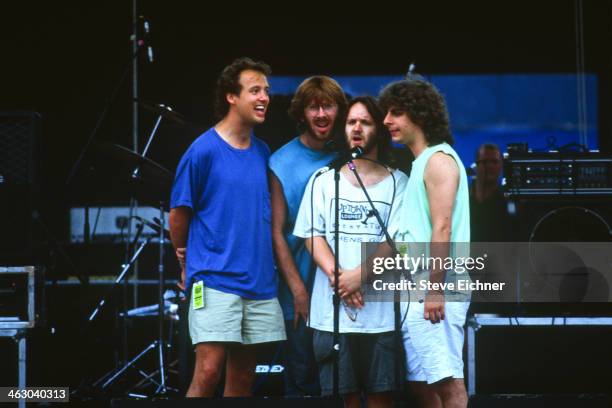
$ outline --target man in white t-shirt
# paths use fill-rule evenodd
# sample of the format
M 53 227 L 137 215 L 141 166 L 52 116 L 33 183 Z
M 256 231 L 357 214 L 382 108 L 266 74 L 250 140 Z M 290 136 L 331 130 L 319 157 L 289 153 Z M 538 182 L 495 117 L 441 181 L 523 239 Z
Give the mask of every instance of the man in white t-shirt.
M 342 303 L 340 313 L 339 391 L 348 407 L 360 407 L 360 392 L 365 392 L 368 406 L 392 406 L 393 402 L 390 392 L 396 390 L 395 365 L 400 363 L 395 348 L 393 302 L 364 302 L 361 293 L 361 243 L 366 242 L 384 242 L 384 233 L 352 171 L 345 165 L 340 169 L 339 206 L 339 259 Z M 319 172 L 312 176 L 306 189 L 295 224 L 294 235 L 306 239 L 306 244 L 318 267 L 312 293 L 309 326 L 314 329 L 314 353 L 318 364 L 322 395 L 330 395 L 332 391 L 333 353 L 333 326 L 334 218 L 334 171 Z M 400 171 L 390 169 L 372 160 L 389 163 L 390 138 L 383 124 L 383 115 L 373 97 L 358 97 L 349 102 L 343 144 L 347 150 L 360 146 L 365 152 L 361 159 L 353 160 L 358 172 L 381 218 L 387 227 L 396 219 L 399 200 L 407 183 L 407 176 Z

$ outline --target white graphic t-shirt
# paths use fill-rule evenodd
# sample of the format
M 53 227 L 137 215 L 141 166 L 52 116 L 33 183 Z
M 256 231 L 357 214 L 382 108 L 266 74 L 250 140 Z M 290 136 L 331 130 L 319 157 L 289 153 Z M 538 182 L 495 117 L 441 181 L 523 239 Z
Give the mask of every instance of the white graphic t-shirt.
M 339 187 L 339 264 L 341 269 L 353 269 L 361 263 L 361 242 L 381 242 L 386 239 L 361 188 L 352 184 L 341 173 Z M 334 221 L 335 217 L 334 194 L 334 171 L 329 171 L 316 178 L 317 172 L 311 177 L 304 194 L 297 217 L 293 234 L 299 237 L 324 236 L 333 254 L 334 248 Z M 363 308 L 359 309 L 349 307 L 340 302 L 340 333 L 378 333 L 394 330 L 393 302 L 366 302 Z M 392 231 L 398 219 L 400 203 L 408 178 L 403 172 L 397 170 L 376 184 L 367 187 L 368 193 L 387 228 Z M 311 300 L 309 326 L 322 331 L 333 332 L 333 289 L 326 274 L 318 267 L 316 271 Z M 314 224 L 311 219 L 311 191 L 313 207 L 312 212 Z

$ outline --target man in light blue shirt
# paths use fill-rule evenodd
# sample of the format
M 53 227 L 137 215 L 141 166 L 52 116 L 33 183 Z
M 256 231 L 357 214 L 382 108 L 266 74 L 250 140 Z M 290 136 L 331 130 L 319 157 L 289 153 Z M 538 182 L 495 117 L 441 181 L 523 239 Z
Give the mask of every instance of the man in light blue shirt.
M 288 338 L 284 351 L 285 396 L 319 395 L 319 385 L 317 371 L 312 348 L 312 334 L 305 326 L 309 316 L 310 297 L 313 281 L 314 265 L 302 239 L 292 235 L 296 218 L 303 196 L 311 194 L 305 188 L 310 177 L 316 170 L 326 165 L 335 158 L 335 154 L 325 147 L 341 125 L 346 110 L 347 102 L 343 91 L 336 81 L 326 76 L 313 76 L 303 81 L 296 91 L 289 109 L 289 114 L 297 123 L 300 134 L 275 152 L 270 158 L 272 206 L 272 223 L 274 250 L 278 269 L 282 277 L 279 283 L 279 298 L 283 311 Z

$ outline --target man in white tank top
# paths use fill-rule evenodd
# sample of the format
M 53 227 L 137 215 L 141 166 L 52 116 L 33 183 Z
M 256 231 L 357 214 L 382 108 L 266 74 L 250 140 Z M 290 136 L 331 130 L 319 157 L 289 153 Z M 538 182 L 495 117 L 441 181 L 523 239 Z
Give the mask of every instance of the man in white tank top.
M 436 258 L 456 257 L 456 243 L 468 243 L 470 239 L 469 218 L 469 197 L 465 170 L 457 154 L 450 146 L 453 142 L 449 127 L 448 115 L 444 99 L 433 85 L 421 79 L 409 79 L 390 84 L 381 92 L 380 103 L 386 114 L 384 121 L 394 141 L 406 145 L 415 156 L 410 177 L 400 212 L 400 224 L 395 240 L 414 243 L 424 243 L 429 249 L 429 256 Z M 429 290 L 421 294 L 412 296 L 405 322 L 402 328 L 410 388 L 422 407 L 467 407 L 468 400 L 463 379 L 462 349 L 464 336 L 463 328 L 469 301 L 453 299 L 443 290 Z M 447 271 L 435 265 L 423 271 L 431 283 L 447 283 L 456 273 L 451 270 Z M 418 272 L 412 277 L 416 280 L 421 278 Z

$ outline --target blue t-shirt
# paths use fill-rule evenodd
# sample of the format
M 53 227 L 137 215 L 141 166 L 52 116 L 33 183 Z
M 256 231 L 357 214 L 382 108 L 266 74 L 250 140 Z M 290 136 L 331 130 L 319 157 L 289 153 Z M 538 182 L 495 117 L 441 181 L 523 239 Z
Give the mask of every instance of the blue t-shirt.
M 189 289 L 195 281 L 203 280 L 205 285 L 214 289 L 252 299 L 269 299 L 277 296 L 277 276 L 274 270 L 271 233 L 271 212 L 267 173 L 267 162 L 271 151 L 264 142 L 252 135 L 249 149 L 236 149 L 222 139 L 213 127 L 196 139 L 183 156 L 177 168 L 171 198 L 171 208 L 185 206 L 192 209 L 187 246 L 186 285 Z
M 312 275 L 314 271 L 314 264 L 309 253 L 305 247 L 303 239 L 297 237 L 292 234 L 302 198 L 306 194 L 311 194 L 305 191 L 306 186 L 312 174 L 317 170 L 326 165 L 335 158 L 337 154 L 313 149 L 306 146 L 296 137 L 279 149 L 270 157 L 269 166 L 282 185 L 287 206 L 287 214 L 284 229 L 284 235 L 290 249 L 301 277 L 305 284 L 312 286 Z M 292 294 L 284 279 L 280 279 L 278 297 L 286 320 L 292 320 L 294 315 Z M 310 294 L 312 288 L 307 287 Z

